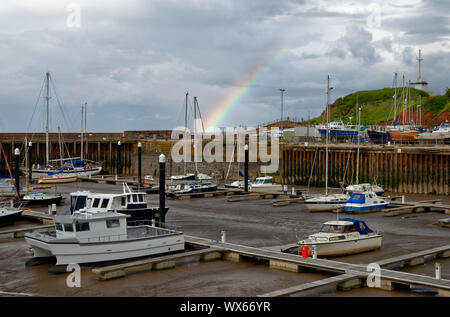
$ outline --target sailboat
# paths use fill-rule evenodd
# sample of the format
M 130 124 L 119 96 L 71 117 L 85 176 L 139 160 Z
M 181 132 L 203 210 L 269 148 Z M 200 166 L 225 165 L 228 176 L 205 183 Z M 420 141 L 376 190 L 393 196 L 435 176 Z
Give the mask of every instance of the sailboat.
M 358 106 L 358 98 L 356 98 L 356 106 L 358 110 L 358 136 L 357 155 L 356 178 L 356 184 L 353 184 L 348 186 L 344 189 L 344 193 L 351 195 L 355 193 L 356 192 L 372 191 L 377 195 L 382 196 L 380 195 L 384 195 L 384 189 L 378 185 L 376 184 L 365 183 L 363 184 L 359 184 L 359 168 L 360 154 L 359 156 L 360 148 L 360 137 L 361 111 L 361 107 Z
M 336 209 L 342 209 L 345 205 L 349 197 L 347 194 L 328 194 L 328 147 L 329 133 L 326 133 L 326 156 L 325 187 L 325 195 L 317 197 L 310 198 L 305 200 L 304 203 L 310 211 L 332 211 Z M 330 79 L 328 75 L 327 88 L 326 93 L 327 93 L 326 116 L 327 114 L 327 128 L 329 123 L 329 114 L 330 92 L 331 88 L 329 87 L 330 83 Z
M 46 119 L 45 133 L 46 137 L 46 166 L 42 167 L 38 165 L 37 167 L 32 167 L 32 179 L 53 178 L 59 178 L 55 174 L 62 178 L 67 177 L 86 177 L 91 175 L 95 175 L 101 172 L 102 168 L 102 164 L 97 162 L 89 161 L 83 159 L 83 154 L 81 157 L 76 157 L 62 158 L 54 160 L 50 160 L 49 155 L 49 105 L 50 95 L 49 97 L 50 89 L 50 73 L 46 72 L 46 95 L 45 99 Z M 22 168 L 22 172 L 26 172 L 26 168 Z M 83 141 L 83 126 L 81 138 Z M 81 147 L 83 152 L 83 144 Z

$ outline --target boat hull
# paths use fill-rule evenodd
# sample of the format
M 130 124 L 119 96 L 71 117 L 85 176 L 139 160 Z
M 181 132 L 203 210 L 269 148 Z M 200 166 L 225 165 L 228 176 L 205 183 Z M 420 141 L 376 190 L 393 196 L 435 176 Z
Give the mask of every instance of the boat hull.
M 58 196 L 56 197 L 48 198 L 24 199 L 21 201 L 26 202 L 26 206 L 47 206 L 53 204 L 60 204 L 62 201 L 62 196 Z
M 5 214 L 0 215 L 0 226 L 10 225 L 15 223 L 15 221 L 19 220 L 21 216 L 22 212 L 22 210 L 17 210 L 19 211 L 12 212 Z
M 343 256 L 348 255 L 360 253 L 375 250 L 381 248 L 382 240 L 382 236 L 377 235 L 375 236 L 370 236 L 365 238 L 357 239 L 353 239 L 344 241 L 328 242 L 317 242 L 311 243 L 299 244 L 300 247 L 306 245 L 310 247 L 315 246 L 317 255 L 323 257 Z
M 99 174 L 102 170 L 101 166 L 97 167 L 87 168 L 78 168 L 67 170 L 59 171 L 61 170 L 49 169 L 33 169 L 32 172 L 32 178 L 35 179 L 48 178 L 55 174 L 56 173 L 60 174 L 66 177 L 88 177 L 91 175 L 95 175 Z
M 51 176 L 49 177 L 45 177 L 38 180 L 38 183 L 48 184 L 59 183 L 68 183 L 77 181 L 77 176 L 56 177 L 51 177 Z
M 345 211 L 355 213 L 360 213 L 369 212 L 373 211 L 382 210 L 388 206 L 388 203 L 384 203 L 386 204 L 369 205 L 349 204 L 347 204 L 344 208 Z

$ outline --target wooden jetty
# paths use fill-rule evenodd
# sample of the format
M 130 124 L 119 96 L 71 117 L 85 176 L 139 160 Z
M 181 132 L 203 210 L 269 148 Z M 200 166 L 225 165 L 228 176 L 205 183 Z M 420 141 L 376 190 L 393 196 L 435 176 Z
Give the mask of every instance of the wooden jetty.
M 135 261 L 126 262 L 126 263 L 96 268 L 91 271 L 99 275 L 99 280 L 108 280 L 125 276 L 126 274 L 130 274 L 142 271 L 159 270 L 172 268 L 189 258 L 196 257 L 200 261 L 210 261 L 222 258 L 222 253 L 214 248 L 203 249 L 174 254 L 158 257 Z
M 426 200 L 422 201 L 397 203 L 394 204 L 400 207 L 388 208 L 384 210 L 384 217 L 390 217 L 414 213 L 429 212 L 433 209 L 444 210 L 446 214 L 450 214 L 450 205 L 441 203 L 442 201 L 440 198 L 435 200 Z

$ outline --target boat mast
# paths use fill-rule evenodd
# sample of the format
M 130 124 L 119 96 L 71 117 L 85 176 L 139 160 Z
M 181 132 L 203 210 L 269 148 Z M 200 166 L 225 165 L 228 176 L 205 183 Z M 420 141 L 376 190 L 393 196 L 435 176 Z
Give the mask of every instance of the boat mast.
M 59 125 L 58 128 L 58 139 L 59 143 L 60 155 L 60 159 L 62 163 L 63 160 L 63 149 L 61 141 L 61 133 Z
M 394 78 L 394 123 L 396 120 L 396 108 L 397 102 L 396 104 L 397 96 L 397 73 L 395 73 Z
M 80 156 L 82 161 L 83 159 L 84 144 L 83 141 L 84 137 L 83 133 L 83 129 L 84 125 L 83 126 L 84 112 L 84 107 L 82 103 L 81 112 L 81 152 Z
M 356 184 L 359 184 L 359 169 L 360 151 L 360 117 L 361 107 L 359 107 L 358 102 L 358 94 L 356 97 L 356 103 L 358 110 L 358 131 L 357 138 L 358 136 L 357 154 L 357 159 L 356 176 Z
M 185 145 L 187 145 L 187 141 L 186 139 L 187 137 L 187 124 L 188 106 L 188 92 L 186 92 L 185 95 L 185 123 L 184 125 L 185 129 L 185 133 L 184 137 L 185 139 L 184 141 L 186 142 Z M 187 153 L 186 148 L 184 148 L 184 175 L 186 175 L 186 169 Z M 189 145 L 190 147 L 190 142 Z
M 48 166 L 49 162 L 49 82 L 50 74 L 48 71 L 46 74 L 46 124 L 45 128 L 46 136 L 46 163 Z
M 86 147 L 85 150 L 85 155 L 87 158 L 88 150 L 88 142 L 87 137 L 88 139 L 87 128 L 87 102 L 85 102 L 84 107 L 84 135 L 86 139 L 86 142 L 84 142 Z
M 196 130 L 197 112 L 196 113 L 197 106 L 197 98 L 198 97 L 194 96 L 194 139 L 197 132 Z M 194 151 L 194 154 L 195 170 L 198 175 L 198 168 L 197 163 L 196 154 Z M 194 149 L 196 146 L 194 141 L 194 143 Z

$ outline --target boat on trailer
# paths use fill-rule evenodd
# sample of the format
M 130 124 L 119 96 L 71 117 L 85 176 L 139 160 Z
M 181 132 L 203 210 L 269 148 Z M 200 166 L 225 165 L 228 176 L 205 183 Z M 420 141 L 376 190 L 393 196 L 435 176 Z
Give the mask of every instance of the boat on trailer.
M 311 235 L 307 238 L 298 242 L 298 247 L 300 248 L 304 246 L 315 247 L 317 256 L 328 257 L 349 255 L 379 249 L 382 243 L 382 232 L 375 232 L 367 226 L 367 225 L 364 221 L 348 218 L 344 218 L 338 220 L 325 222 L 319 232 Z
M 104 262 L 138 258 L 165 253 L 180 252 L 184 250 L 184 234 L 179 231 L 153 226 L 148 222 L 140 221 L 135 225 L 127 224 L 126 219 L 131 216 L 111 211 L 103 212 L 91 212 L 84 210 L 79 210 L 70 215 L 56 215 L 54 219 L 55 225 L 55 230 L 49 231 L 33 231 L 25 234 L 25 240 L 33 250 L 34 259 L 56 257 L 56 266 L 62 266 L 75 263 L 80 264 Z

